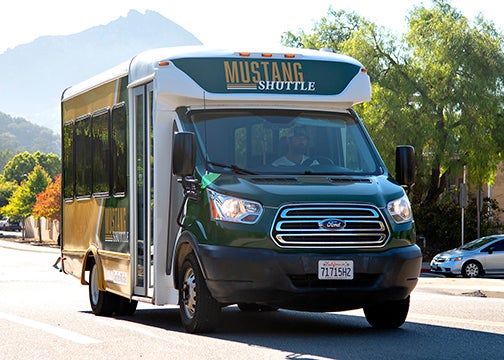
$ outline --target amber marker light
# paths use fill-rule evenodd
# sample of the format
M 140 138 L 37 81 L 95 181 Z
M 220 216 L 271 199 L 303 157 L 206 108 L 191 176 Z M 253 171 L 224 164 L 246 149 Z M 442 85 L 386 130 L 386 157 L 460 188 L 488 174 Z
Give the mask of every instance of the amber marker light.
M 367 73 L 367 69 L 365 68 L 361 68 L 361 72 L 363 73 Z
M 284 57 L 287 58 L 295 58 L 295 54 L 284 54 Z
M 250 52 L 239 52 L 239 56 L 245 57 L 249 57 L 250 56 Z
M 268 58 L 272 57 L 272 54 L 270 53 L 262 53 L 262 57 L 267 57 Z
M 168 66 L 169 64 L 169 62 L 167 61 L 161 61 L 157 64 L 160 66 Z

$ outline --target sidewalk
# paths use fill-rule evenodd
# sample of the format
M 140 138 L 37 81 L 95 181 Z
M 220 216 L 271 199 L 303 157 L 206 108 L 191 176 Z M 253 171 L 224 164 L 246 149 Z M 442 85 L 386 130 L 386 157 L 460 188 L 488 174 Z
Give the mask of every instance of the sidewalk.
M 436 274 L 430 272 L 430 267 L 428 262 L 423 262 L 417 289 L 421 291 L 452 295 L 480 297 L 499 298 L 504 298 L 504 276 L 498 277 L 467 278 L 459 277 L 448 278 L 442 275 Z
M 19 237 L 15 238 L 10 237 L 8 238 L 0 236 L 0 248 L 7 248 L 24 251 L 42 252 L 58 254 L 60 253 L 59 247 L 55 244 L 47 242 L 39 242 L 35 240 L 31 239 L 27 239 L 23 240 Z

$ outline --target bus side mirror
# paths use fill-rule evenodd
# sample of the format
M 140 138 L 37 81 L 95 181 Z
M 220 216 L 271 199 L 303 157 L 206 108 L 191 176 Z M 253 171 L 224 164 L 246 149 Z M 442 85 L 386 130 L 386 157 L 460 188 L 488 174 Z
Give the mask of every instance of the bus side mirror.
M 415 155 L 414 148 L 408 145 L 396 146 L 396 179 L 400 185 L 403 185 L 409 187 L 414 184 L 415 162 Z
M 196 155 L 196 150 L 195 137 L 194 133 L 188 132 L 179 132 L 174 135 L 173 150 L 173 174 L 182 177 L 188 177 L 193 175 L 195 169 Z

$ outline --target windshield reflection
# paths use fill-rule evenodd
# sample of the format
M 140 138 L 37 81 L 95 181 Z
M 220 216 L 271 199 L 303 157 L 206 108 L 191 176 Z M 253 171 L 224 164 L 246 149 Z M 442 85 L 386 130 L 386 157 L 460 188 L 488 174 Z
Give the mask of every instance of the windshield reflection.
M 376 175 L 381 173 L 381 164 L 378 156 L 370 144 L 361 126 L 349 114 L 320 112 L 311 111 L 239 109 L 240 110 L 210 110 L 189 112 L 186 120 L 196 135 L 200 152 L 199 164 L 205 166 L 209 172 L 248 174 L 285 174 Z

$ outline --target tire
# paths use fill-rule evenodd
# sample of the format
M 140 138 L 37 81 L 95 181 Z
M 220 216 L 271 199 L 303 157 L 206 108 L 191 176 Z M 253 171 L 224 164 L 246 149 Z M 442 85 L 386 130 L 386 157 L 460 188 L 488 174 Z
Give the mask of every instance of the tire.
M 130 300 L 126 298 L 117 296 L 119 297 L 118 306 L 116 312 L 117 315 L 122 316 L 130 316 L 134 314 L 136 310 L 138 303 L 138 302 L 134 300 Z
M 410 298 L 409 295 L 406 299 L 397 301 L 390 301 L 385 303 L 364 307 L 364 313 L 367 321 L 373 328 L 388 329 L 392 329 L 397 328 L 403 325 L 406 319 L 409 309 Z
M 89 279 L 89 298 L 92 311 L 95 315 L 102 316 L 109 316 L 113 314 L 119 307 L 119 303 L 120 299 L 117 295 L 104 291 L 98 290 L 98 282 L 97 267 L 96 263 L 93 263 L 91 269 Z
M 253 303 L 238 303 L 238 308 L 243 312 L 260 312 L 258 311 L 265 312 L 269 312 L 276 311 L 279 309 L 277 308 L 272 306 L 266 305 L 261 305 Z
M 217 326 L 220 310 L 220 305 L 211 295 L 206 285 L 206 283 L 194 254 L 190 253 L 185 258 L 180 269 L 179 288 L 179 302 L 181 321 L 186 331 L 190 333 L 200 333 L 213 331 Z
M 463 277 L 468 278 L 479 277 L 483 275 L 483 270 L 481 266 L 478 262 L 474 261 L 469 261 L 463 265 L 462 272 Z

